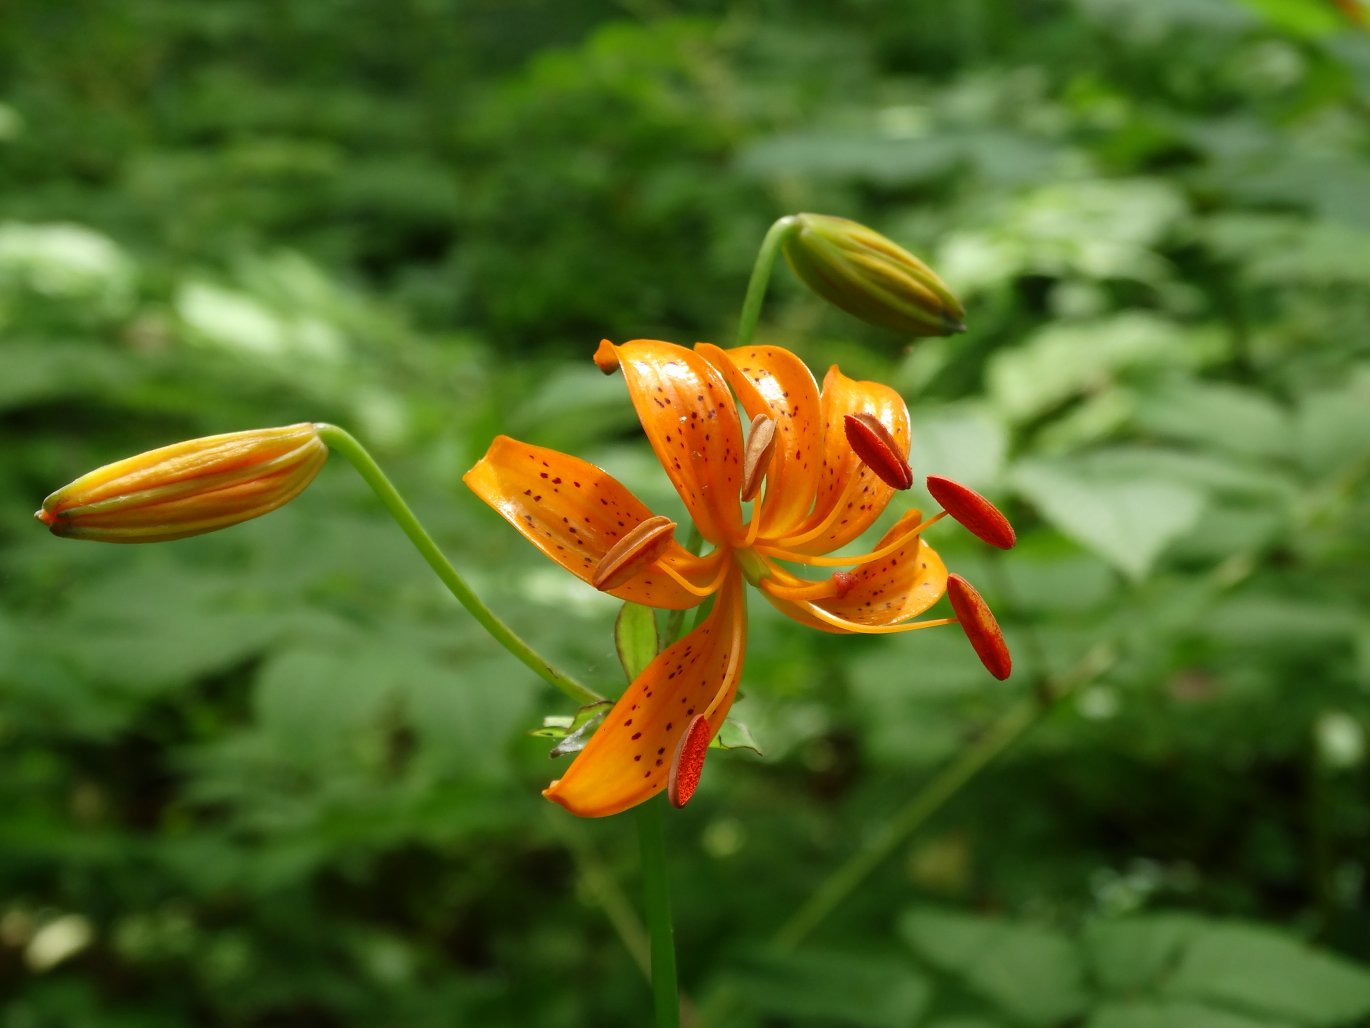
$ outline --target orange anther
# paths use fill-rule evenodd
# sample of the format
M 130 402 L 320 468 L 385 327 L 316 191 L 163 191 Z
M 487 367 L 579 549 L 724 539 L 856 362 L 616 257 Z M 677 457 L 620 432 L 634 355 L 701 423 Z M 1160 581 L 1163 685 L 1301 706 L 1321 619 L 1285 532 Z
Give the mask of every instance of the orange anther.
M 698 714 L 691 719 L 681 736 L 675 750 L 668 776 L 667 790 L 670 801 L 677 808 L 683 807 L 689 800 L 698 786 L 712 734 L 711 726 L 704 714 Z

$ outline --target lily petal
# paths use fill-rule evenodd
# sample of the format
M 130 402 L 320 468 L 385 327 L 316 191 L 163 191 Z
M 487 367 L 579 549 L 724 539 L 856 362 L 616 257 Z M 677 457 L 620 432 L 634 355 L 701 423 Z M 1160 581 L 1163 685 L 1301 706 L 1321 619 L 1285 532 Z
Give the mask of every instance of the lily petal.
M 822 427 L 818 386 L 806 365 L 790 351 L 772 346 L 747 346 L 724 350 L 710 343 L 699 343 L 695 347 L 725 378 L 751 419 L 764 412 L 776 423 L 776 449 L 778 454 L 762 505 L 762 535 L 771 536 L 788 532 L 810 512 L 819 477 L 822 454 Z
M 610 548 L 654 513 L 608 473 L 582 459 L 499 435 L 484 456 L 462 479 L 467 485 L 547 556 L 591 585 L 597 568 Z M 686 609 L 700 604 L 701 597 L 649 565 L 642 572 L 606 592 L 622 599 L 663 609 Z M 692 580 L 708 579 L 715 565 L 691 553 L 672 540 L 658 558 Z
M 810 554 L 828 553 L 850 542 L 871 526 L 884 510 L 895 490 L 863 463 L 847 440 L 845 420 L 848 415 L 870 414 L 886 428 L 901 457 L 907 457 L 910 435 L 907 405 L 898 393 L 883 384 L 847 378 L 834 364 L 825 377 L 821 397 L 823 428 L 823 463 L 813 510 L 803 524 L 774 542 L 787 549 Z
M 704 715 L 710 728 L 709 739 L 722 724 L 735 696 L 743 664 L 746 622 L 741 575 L 735 570 L 730 573 L 709 616 L 694 631 L 661 652 L 627 689 L 563 776 L 551 784 L 542 794 L 578 816 L 595 817 L 617 813 L 649 798 L 667 786 L 673 757 L 682 735 L 697 716 Z
M 741 538 L 742 435 L 736 405 L 723 379 L 702 356 L 677 345 L 653 340 L 635 340 L 613 347 L 645 434 L 703 537 L 716 544 Z
M 927 610 L 943 596 L 947 589 L 948 572 L 941 558 L 918 534 L 890 553 L 847 572 L 842 595 L 810 602 L 793 602 L 765 593 L 772 604 L 794 620 L 825 631 L 862 633 L 897 625 Z M 921 513 L 911 509 L 894 524 L 874 549 L 881 549 L 919 525 Z M 811 612 L 816 608 L 830 617 L 821 619 Z

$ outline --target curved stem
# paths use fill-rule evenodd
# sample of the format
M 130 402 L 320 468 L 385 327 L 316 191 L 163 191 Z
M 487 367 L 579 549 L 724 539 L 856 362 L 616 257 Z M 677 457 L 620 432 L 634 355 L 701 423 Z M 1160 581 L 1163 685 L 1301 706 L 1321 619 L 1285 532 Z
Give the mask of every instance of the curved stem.
M 985 734 L 885 821 L 883 830 L 865 847 L 855 853 L 822 884 L 775 933 L 772 944 L 781 952 L 794 949 L 906 840 L 980 772 L 1065 697 L 1081 685 L 1094 679 L 1116 659 L 1111 647 L 1099 646 L 1087 653 L 1066 679 L 1048 692 L 1033 695 L 1006 711 Z
M 798 219 L 791 214 L 779 219 L 771 226 L 763 240 L 749 281 L 737 332 L 736 345 L 745 346 L 751 342 L 759 320 L 761 308 L 776 258 L 785 239 L 799 227 Z
M 650 938 L 651 964 L 651 977 L 657 1028 L 680 1028 L 680 1009 L 665 845 L 661 814 L 664 797 L 660 795 L 637 806 L 634 811 L 638 826 L 641 849 L 646 912 Z
M 442 552 L 366 448 L 349 433 L 335 425 L 321 423 L 316 426 L 322 440 L 351 464 L 372 489 L 430 567 L 458 601 L 495 640 L 537 675 L 582 705 L 603 700 L 602 696 L 554 667 L 539 655 L 483 603 Z

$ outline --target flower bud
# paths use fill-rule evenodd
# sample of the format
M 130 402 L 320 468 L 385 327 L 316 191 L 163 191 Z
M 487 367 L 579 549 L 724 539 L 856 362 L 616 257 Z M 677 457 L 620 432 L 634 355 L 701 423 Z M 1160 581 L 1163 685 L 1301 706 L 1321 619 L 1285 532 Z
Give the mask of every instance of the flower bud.
M 111 542 L 152 542 L 172 540 L 217 530 L 263 515 L 290 501 L 309 485 L 327 458 L 328 450 L 312 422 L 283 427 L 223 434 L 182 442 L 109 464 L 87 474 L 48 496 L 35 516 L 57 536 Z
M 920 336 L 950 335 L 964 331 L 964 309 L 947 287 L 925 263 L 886 237 L 854 221 L 831 216 L 802 213 L 793 217 L 799 226 L 785 237 L 782 250 L 796 275 L 819 296 L 858 319 L 907 335 Z

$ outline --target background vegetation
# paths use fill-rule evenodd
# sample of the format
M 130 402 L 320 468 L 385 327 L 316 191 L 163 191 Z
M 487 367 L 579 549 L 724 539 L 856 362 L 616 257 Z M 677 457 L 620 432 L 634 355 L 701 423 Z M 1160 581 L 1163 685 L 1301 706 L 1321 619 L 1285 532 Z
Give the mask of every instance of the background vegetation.
M 1006 503 L 1023 541 L 997 563 L 949 528 L 936 541 L 999 610 L 1018 660 L 1013 680 L 994 683 L 954 631 L 869 639 L 818 638 L 756 604 L 741 718 L 766 752 L 714 756 L 698 797 L 669 823 L 684 988 L 713 1024 L 1265 1028 L 1370 1024 L 1370 779 L 1365 758 L 1370 678 L 1370 36 L 1354 26 L 1355 5 L 1308 0 L 748 0 L 742 3 L 442 0 L 10 2 L 0 23 L 0 964 L 0 1027 L 642 1024 L 650 1001 L 634 957 L 637 853 L 631 824 L 573 821 L 537 796 L 555 770 L 531 728 L 568 706 L 473 628 L 342 464 L 287 510 L 224 535 L 141 549 L 58 542 L 28 519 L 44 494 L 97 464 L 187 436 L 308 419 L 336 420 L 365 440 L 490 603 L 577 675 L 613 690 L 612 604 L 544 563 L 458 483 L 498 430 L 589 456 L 662 506 L 671 501 L 620 390 L 587 360 L 600 336 L 729 340 L 756 245 L 774 217 L 802 209 L 859 217 L 931 259 L 968 305 L 970 333 L 913 347 L 825 309 L 779 273 L 761 336 L 902 388 L 915 415 L 914 469 L 960 477 Z M 776 928 L 925 783 L 1035 689 L 1074 689 L 796 948 L 768 947 Z

